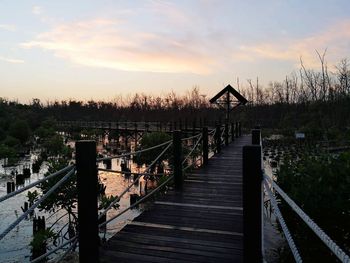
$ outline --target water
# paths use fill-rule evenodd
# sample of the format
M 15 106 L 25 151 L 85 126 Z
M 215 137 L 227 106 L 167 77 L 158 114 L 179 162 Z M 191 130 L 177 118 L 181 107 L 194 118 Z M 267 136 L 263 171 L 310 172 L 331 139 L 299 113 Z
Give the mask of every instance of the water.
M 19 262 L 29 262 L 31 253 L 29 245 L 32 239 L 32 232 L 33 222 L 31 216 L 20 223 L 0 242 L 0 262 L 8 263 Z M 0 204 L 0 232 L 2 232 L 23 213 L 21 207 L 26 200 L 28 191 L 23 192 L 1 203 Z M 4 168 L 2 165 L 6 162 L 0 159 L 0 197 L 7 194 L 6 182 L 15 181 L 15 176 L 11 175 L 11 171 L 17 170 L 20 174 L 23 167 L 30 167 L 39 154 L 34 152 L 22 159 L 16 167 L 12 167 Z M 125 178 L 120 174 L 105 172 L 100 172 L 99 175 L 101 181 L 106 187 L 105 193 L 107 196 L 112 195 L 116 196 L 123 192 L 126 187 L 133 182 L 129 179 Z M 107 225 L 107 231 L 106 236 L 107 238 L 119 231 L 129 221 L 141 213 L 139 209 L 134 209 L 128 211 L 118 218 Z M 140 194 L 140 185 L 136 185 L 131 188 L 129 192 L 124 195 L 119 202 L 119 210 L 111 209 L 107 214 L 107 220 L 129 206 L 130 202 L 130 194 Z M 61 210 L 51 214 L 35 209 L 35 216 L 45 216 L 46 220 L 46 227 L 50 227 L 55 222 L 62 216 L 65 215 L 65 211 Z M 47 165 L 44 162 L 39 173 L 34 173 L 24 181 L 24 186 L 43 178 L 48 169 Z M 67 228 L 68 217 L 66 215 L 53 226 L 54 232 L 56 232 L 63 228 L 64 232 Z M 120 170 L 120 159 L 112 159 L 112 170 Z M 137 171 L 136 164 L 130 163 L 131 171 Z M 33 188 L 29 190 L 30 191 L 36 190 L 40 192 L 39 188 Z M 67 143 L 73 147 L 73 141 Z M 101 146 L 99 145 L 97 150 L 101 151 Z M 145 182 L 141 179 L 141 187 Z M 101 162 L 98 166 L 104 167 Z M 103 236 L 103 232 L 99 235 Z

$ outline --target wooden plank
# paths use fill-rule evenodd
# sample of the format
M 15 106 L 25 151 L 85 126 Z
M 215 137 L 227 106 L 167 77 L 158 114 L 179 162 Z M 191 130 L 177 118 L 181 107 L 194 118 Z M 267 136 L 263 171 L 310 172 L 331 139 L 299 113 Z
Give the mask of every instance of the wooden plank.
M 109 240 L 105 246 L 101 248 L 101 262 L 229 262 L 243 262 L 243 238 L 242 181 L 242 145 L 250 143 L 250 137 L 237 138 L 234 144 L 224 148 L 222 152 L 209 160 L 209 165 L 191 173 L 186 174 L 183 191 L 169 190 L 165 195 L 161 196 L 145 211 Z

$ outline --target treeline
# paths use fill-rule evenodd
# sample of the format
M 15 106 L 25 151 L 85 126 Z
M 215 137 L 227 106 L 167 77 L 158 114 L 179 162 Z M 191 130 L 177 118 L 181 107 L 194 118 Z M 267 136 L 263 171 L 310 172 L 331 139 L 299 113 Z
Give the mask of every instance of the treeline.
M 320 60 L 319 70 L 305 68 L 302 59 L 300 70 L 288 76 L 281 82 L 271 82 L 267 87 L 263 87 L 257 82 L 248 80 L 245 86 L 239 83 L 236 87 L 249 102 L 246 106 L 235 109 L 231 115 L 232 120 L 242 121 L 244 127 L 249 128 L 259 124 L 264 128 L 292 130 L 305 130 L 320 134 L 345 129 L 350 125 L 350 121 L 348 117 L 350 113 L 350 73 L 349 62 L 345 59 L 339 62 L 333 73 L 328 69 L 324 54 L 317 53 Z M 43 103 L 38 99 L 33 99 L 31 103 L 27 105 L 0 98 L 0 141 L 5 135 L 15 121 L 22 120 L 28 124 L 29 129 L 33 131 L 38 128 L 43 120 L 50 118 L 61 120 L 108 121 L 158 121 L 162 122 L 179 121 L 191 123 L 195 120 L 209 123 L 220 120 L 224 121 L 225 112 L 209 104 L 209 98 L 201 94 L 198 87 L 195 87 L 184 95 L 179 95 L 171 92 L 163 96 L 155 96 L 144 94 L 137 94 L 126 98 L 121 96 L 110 102 L 89 100 L 91 101 L 70 100 L 54 101 Z

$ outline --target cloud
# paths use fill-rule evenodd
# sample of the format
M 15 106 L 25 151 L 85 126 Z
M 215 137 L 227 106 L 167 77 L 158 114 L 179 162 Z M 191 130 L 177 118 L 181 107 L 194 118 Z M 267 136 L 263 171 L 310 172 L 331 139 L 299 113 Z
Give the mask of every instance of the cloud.
M 210 72 L 214 60 L 198 47 L 198 43 L 194 43 L 197 39 L 176 37 L 171 34 L 146 32 L 139 31 L 126 26 L 124 22 L 119 20 L 97 19 L 93 20 L 62 24 L 45 33 L 40 34 L 37 38 L 31 41 L 20 44 L 25 48 L 40 48 L 51 51 L 57 56 L 68 60 L 77 64 L 86 66 L 107 68 L 130 71 L 165 72 L 186 72 L 202 74 Z
M 17 29 L 15 25 L 9 24 L 0 24 L 0 29 L 8 31 L 16 31 L 16 29 Z
M 8 58 L 0 56 L 0 61 L 4 61 L 10 63 L 19 64 L 24 63 L 24 60 L 18 59 Z
M 36 6 L 38 5 L 32 7 L 32 13 L 36 15 L 40 15 L 44 12 L 44 8 L 40 6 Z
M 304 38 L 290 39 L 286 38 L 280 39 L 274 39 L 273 41 L 251 45 L 241 45 L 237 51 L 234 51 L 232 56 L 244 60 L 251 61 L 255 59 L 267 59 L 293 62 L 297 65 L 299 65 L 299 60 L 301 56 L 306 65 L 313 68 L 319 67 L 320 63 L 316 54 L 316 50 L 322 53 L 323 51 L 327 49 L 326 58 L 330 58 L 330 63 L 336 63 L 344 56 L 349 53 L 350 41 L 350 20 L 343 20 L 331 25 L 323 31 L 317 33 Z

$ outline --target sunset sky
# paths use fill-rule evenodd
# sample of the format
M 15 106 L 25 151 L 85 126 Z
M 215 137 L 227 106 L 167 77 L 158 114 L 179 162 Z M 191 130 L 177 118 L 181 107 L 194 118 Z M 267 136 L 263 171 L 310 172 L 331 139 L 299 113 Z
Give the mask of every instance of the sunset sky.
M 111 101 L 120 94 L 124 96 L 137 92 L 159 95 L 174 91 L 178 94 L 183 94 L 194 86 L 199 86 L 202 93 L 211 96 L 230 83 L 235 87 L 237 76 L 245 86 L 247 79 L 254 79 L 258 76 L 261 83 L 266 85 L 271 80 L 281 81 L 293 71 L 300 69 L 299 60 L 301 55 L 307 67 L 318 68 L 316 50 L 322 51 L 327 48 L 327 59 L 330 70 L 342 58 L 350 58 L 350 0 L 340 0 L 304 1 L 298 0 L 237 1 L 201 0 L 181 0 L 177 1 L 149 0 L 122 1 L 112 0 L 62 0 L 58 1 L 0 0 L 0 97 L 28 102 L 33 98 L 39 98 L 43 101 L 72 98 L 86 100 L 90 99 Z

